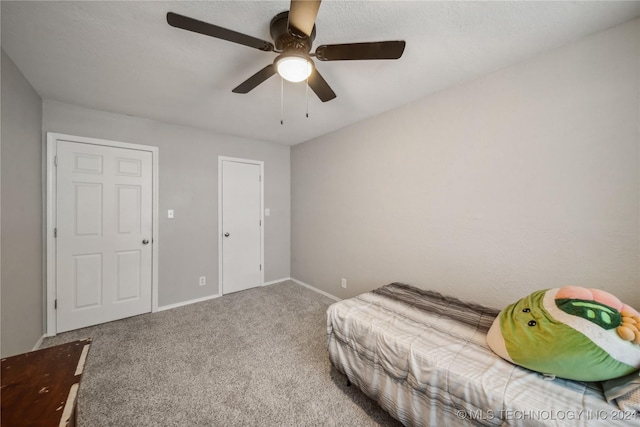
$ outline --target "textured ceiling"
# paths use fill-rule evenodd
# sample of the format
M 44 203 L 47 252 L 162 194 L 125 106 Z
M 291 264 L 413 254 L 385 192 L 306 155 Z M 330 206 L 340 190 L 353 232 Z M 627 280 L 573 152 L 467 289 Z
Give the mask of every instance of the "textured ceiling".
M 213 130 L 228 134 L 292 145 L 335 130 L 451 86 L 523 60 L 550 49 L 639 16 L 640 3 L 627 1 L 462 2 L 402 1 L 325 1 L 321 5 L 316 21 L 317 33 L 314 47 L 323 44 L 403 39 L 408 43 L 403 57 L 396 61 L 366 61 L 316 62 L 317 68 L 336 93 L 337 99 L 322 104 L 310 90 L 308 98 L 309 118 L 305 117 L 307 102 L 304 84 L 284 83 L 283 125 L 281 125 L 281 79 L 276 75 L 245 96 L 232 93 L 233 88 L 273 60 L 277 55 L 170 27 L 166 22 L 166 12 L 172 11 L 270 41 L 269 22 L 274 15 L 289 8 L 289 1 L 184 1 L 170 2 L 148 1 L 89 1 L 1 2 L 1 46 L 42 97 L 92 108 Z

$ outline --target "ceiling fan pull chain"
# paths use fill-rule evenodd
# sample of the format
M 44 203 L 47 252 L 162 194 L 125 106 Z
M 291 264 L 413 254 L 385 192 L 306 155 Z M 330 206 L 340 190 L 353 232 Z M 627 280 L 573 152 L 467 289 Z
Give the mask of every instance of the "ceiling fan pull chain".
M 305 91 L 306 99 L 306 116 L 308 119 L 309 115 L 309 89 L 308 78 L 307 76 L 306 83 L 306 87 Z
M 285 124 L 284 123 L 284 80 L 281 76 L 281 125 Z

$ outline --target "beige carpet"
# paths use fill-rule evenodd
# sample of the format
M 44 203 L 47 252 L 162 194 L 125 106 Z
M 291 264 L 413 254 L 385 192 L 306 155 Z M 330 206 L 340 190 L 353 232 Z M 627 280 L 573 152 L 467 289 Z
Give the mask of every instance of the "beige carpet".
M 333 300 L 292 282 L 283 283 L 257 288 L 196 304 L 152 314 L 143 315 L 62 334 L 45 340 L 43 347 L 87 337 L 94 338 L 79 393 L 79 426 L 97 426 L 353 426 L 400 425 L 354 386 L 347 387 L 345 378 L 330 365 L 326 348 L 326 310 Z

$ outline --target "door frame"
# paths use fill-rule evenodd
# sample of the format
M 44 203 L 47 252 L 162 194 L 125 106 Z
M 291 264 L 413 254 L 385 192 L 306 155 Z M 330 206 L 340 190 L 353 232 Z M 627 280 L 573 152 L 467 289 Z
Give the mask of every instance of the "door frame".
M 222 194 L 222 186 L 223 172 L 222 165 L 223 161 L 230 161 L 258 165 L 260 169 L 260 219 L 261 223 L 260 232 L 260 262 L 262 267 L 261 272 L 260 286 L 264 285 L 264 274 L 265 270 L 264 255 L 264 230 L 265 226 L 264 215 L 264 161 L 253 160 L 226 156 L 218 156 L 218 273 L 219 295 L 224 295 L 223 282 L 223 217 Z
M 152 245 L 151 297 L 152 303 L 151 312 L 158 312 L 158 260 L 159 232 L 158 228 L 159 220 L 158 215 L 159 211 L 158 192 L 158 147 L 108 140 L 70 135 L 52 132 L 47 132 L 46 183 L 46 228 L 45 232 L 46 286 L 45 311 L 46 329 L 46 336 L 55 336 L 57 332 L 57 321 L 55 304 L 57 288 L 56 278 L 57 274 L 56 267 L 57 256 L 54 232 L 57 223 L 56 212 L 57 198 L 56 185 L 56 171 L 57 141 L 62 141 L 136 150 L 150 152 L 152 156 Z

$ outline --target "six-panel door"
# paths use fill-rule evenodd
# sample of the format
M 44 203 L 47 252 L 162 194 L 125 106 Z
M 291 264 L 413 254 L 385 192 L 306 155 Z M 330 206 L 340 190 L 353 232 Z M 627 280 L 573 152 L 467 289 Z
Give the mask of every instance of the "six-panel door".
M 57 141 L 57 240 L 57 333 L 115 320 L 151 311 L 152 269 L 152 153 L 145 151 L 63 141 Z

